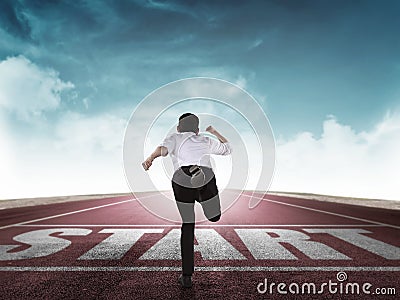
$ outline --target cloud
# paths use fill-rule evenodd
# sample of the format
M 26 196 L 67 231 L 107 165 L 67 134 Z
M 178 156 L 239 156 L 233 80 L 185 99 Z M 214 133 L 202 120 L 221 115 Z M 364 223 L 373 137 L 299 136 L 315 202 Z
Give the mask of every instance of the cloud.
M 0 139 L 1 143 L 0 148 L 0 167 L 1 165 L 0 174 L 1 191 L 6 186 L 6 182 L 11 178 L 15 178 L 13 166 L 14 162 L 14 158 L 12 154 L 13 148 L 10 142 L 11 138 L 9 132 L 8 127 L 5 121 L 6 119 L 2 112 L 0 110 Z M 1 194 L 0 197 L 1 199 Z
M 65 92 L 69 92 L 68 97 L 72 99 L 79 99 L 79 95 L 71 82 L 66 82 L 60 79 L 59 72 L 51 68 L 43 69 L 23 56 L 8 58 L 0 62 L 0 139 L 2 143 L 0 150 L 0 180 L 2 187 L 0 191 L 0 199 L 81 194 L 106 193 L 128 191 L 122 168 L 122 143 L 126 120 L 125 111 L 121 108 L 103 113 L 91 114 L 83 114 L 68 108 L 69 101 L 63 101 Z M 89 98 L 80 99 L 87 109 L 89 105 Z
M 332 115 L 323 122 L 323 133 L 319 138 L 315 137 L 309 132 L 301 132 L 291 139 L 287 140 L 281 139 L 277 141 L 277 167 L 271 190 L 277 190 L 326 194 L 344 196 L 390 199 L 400 200 L 400 193 L 398 186 L 398 178 L 400 178 L 400 125 L 400 114 L 387 114 L 383 120 L 377 124 L 372 130 L 357 132 L 349 126 L 339 123 Z
M 146 1 L 135 1 L 137 4 L 147 8 L 153 9 L 157 9 L 162 11 L 173 12 L 185 13 L 189 14 L 193 14 L 191 11 L 184 6 L 179 4 L 180 3 L 175 3 L 172 1 L 164 2 L 166 1 L 159 1 L 150 0 Z
M 53 126 L 53 132 L 45 136 L 6 136 L 10 146 L 6 154 L 10 162 L 8 168 L 0 170 L 0 177 L 2 181 L 2 188 L 0 192 L 0 199 L 32 197 L 123 192 L 130 192 L 124 177 L 122 162 L 122 142 L 126 121 L 123 117 L 119 117 L 117 112 L 90 116 L 68 111 Z M 12 170 L 13 175 L 9 177 L 9 170 Z
M 241 75 L 240 74 L 238 78 L 235 82 L 236 85 L 243 89 L 245 89 L 247 84 L 247 82 L 246 78 Z
M 248 49 L 250 50 L 256 48 L 262 44 L 264 42 L 263 39 L 259 38 L 255 40 L 254 40 L 251 44 Z
M 0 11 L 2 12 L 0 18 L 0 24 L 2 28 L 14 35 L 20 38 L 30 38 L 30 27 L 25 15 L 21 11 L 21 4 L 16 1 L 0 1 Z
M 52 69 L 42 69 L 23 56 L 10 57 L 0 62 L 0 108 L 2 108 L 15 113 L 20 120 L 29 121 L 35 118 L 42 116 L 44 112 L 54 110 L 60 106 L 61 98 L 61 94 L 65 91 L 71 90 L 75 86 L 70 82 L 64 82 L 59 77 L 59 73 Z
M 122 147 L 123 135 L 126 124 L 126 120 L 111 113 L 104 113 L 99 115 L 91 116 L 81 114 L 74 112 L 68 112 L 60 119 L 56 125 L 54 142 L 56 147 L 65 151 L 74 152 L 81 157 L 85 153 L 89 155 L 94 155 L 97 153 L 107 153 L 112 155 L 121 151 Z

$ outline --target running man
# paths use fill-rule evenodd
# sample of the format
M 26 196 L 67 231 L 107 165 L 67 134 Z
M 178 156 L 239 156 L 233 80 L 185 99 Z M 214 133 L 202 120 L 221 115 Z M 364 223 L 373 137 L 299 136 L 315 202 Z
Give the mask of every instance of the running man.
M 206 131 L 214 135 L 218 140 L 199 134 L 199 118 L 195 115 L 191 113 L 185 113 L 179 117 L 177 129 L 177 133 L 170 134 L 164 140 L 146 160 L 142 164 L 145 170 L 149 169 L 154 159 L 161 156 L 170 155 L 174 166 L 174 174 L 172 180 L 172 187 L 179 212 L 182 219 L 181 236 L 180 240 L 182 263 L 182 273 L 179 279 L 179 283 L 184 287 L 192 287 L 192 281 L 191 277 L 194 271 L 194 240 L 195 218 L 194 207 L 195 201 L 198 201 L 202 206 L 205 215 L 210 222 L 217 222 L 221 216 L 221 209 L 219 195 L 214 172 L 213 172 L 210 159 L 210 154 L 221 155 L 229 155 L 232 149 L 227 139 L 211 126 L 206 127 Z

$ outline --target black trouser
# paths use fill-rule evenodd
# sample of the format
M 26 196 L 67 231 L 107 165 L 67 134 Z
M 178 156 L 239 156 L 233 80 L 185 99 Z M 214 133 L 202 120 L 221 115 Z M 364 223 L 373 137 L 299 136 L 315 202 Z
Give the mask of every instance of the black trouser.
M 194 208 L 195 200 L 201 204 L 205 215 L 210 221 L 215 222 L 219 220 L 221 215 L 220 201 L 215 176 L 211 168 L 200 166 L 206 176 L 206 184 L 198 188 L 191 188 L 189 183 L 190 179 L 189 166 L 183 166 L 175 172 L 172 182 L 172 186 L 176 202 L 182 219 L 181 235 L 180 246 L 181 244 L 182 267 L 182 271 L 184 275 L 191 275 L 194 271 L 194 239 L 195 217 Z

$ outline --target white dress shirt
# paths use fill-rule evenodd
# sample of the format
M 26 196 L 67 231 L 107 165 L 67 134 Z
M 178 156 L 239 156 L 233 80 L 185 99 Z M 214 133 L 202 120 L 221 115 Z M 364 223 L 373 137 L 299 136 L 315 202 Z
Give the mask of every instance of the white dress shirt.
M 173 133 L 167 136 L 160 145 L 165 147 L 168 149 L 168 153 L 171 157 L 175 172 L 180 166 L 197 165 L 211 167 L 210 156 L 211 154 L 220 155 L 229 155 L 232 151 L 231 145 L 228 143 L 222 143 L 218 140 L 199 134 L 198 135 L 192 132 L 185 132 L 181 133 Z

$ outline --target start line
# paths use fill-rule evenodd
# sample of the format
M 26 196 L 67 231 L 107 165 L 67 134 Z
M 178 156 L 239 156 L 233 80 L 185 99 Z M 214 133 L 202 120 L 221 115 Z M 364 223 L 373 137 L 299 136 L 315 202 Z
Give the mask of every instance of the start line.
M 363 227 L 355 225 L 351 228 L 323 227 L 317 226 L 313 227 L 301 227 L 294 229 L 271 228 L 262 226 L 258 227 L 244 228 L 226 227 L 222 233 L 213 228 L 196 228 L 195 233 L 196 242 L 195 251 L 199 253 L 203 260 L 216 261 L 250 261 L 275 260 L 296 261 L 301 259 L 286 247 L 293 247 L 311 260 L 330 260 L 341 261 L 357 259 L 359 255 L 355 249 L 361 249 L 386 260 L 400 260 L 400 248 L 371 237 L 372 231 L 356 227 Z M 95 235 L 100 235 L 103 239 L 89 250 L 74 258 L 79 261 L 100 260 L 120 260 L 130 251 L 151 237 L 156 239 L 152 246 L 138 257 L 138 261 L 159 260 L 180 260 L 180 228 L 137 228 L 104 228 L 97 232 L 87 228 L 64 227 L 32 230 L 13 236 L 12 240 L 19 243 L 0 244 L 0 261 L 28 260 L 46 257 L 62 251 L 67 252 L 69 246 L 73 243 L 67 238 L 77 236 L 85 239 Z M 342 244 L 349 245 L 348 251 L 339 250 L 334 246 Z M 328 246 L 320 236 L 334 240 Z M 236 247 L 239 243 L 244 245 L 248 251 L 240 250 Z M 272 268 L 270 267 L 254 266 L 249 268 Z M 28 267 L 21 267 L 21 271 L 30 269 Z M 137 247 L 139 252 L 144 247 Z M 177 268 L 168 266 L 160 268 Z M 214 270 L 221 267 L 210 267 Z M 6 271 L 7 266 L 0 269 Z M 344 270 L 343 265 L 339 270 Z M 295 267 L 297 271 L 300 267 Z M 49 227 L 55 226 L 45 225 Z

